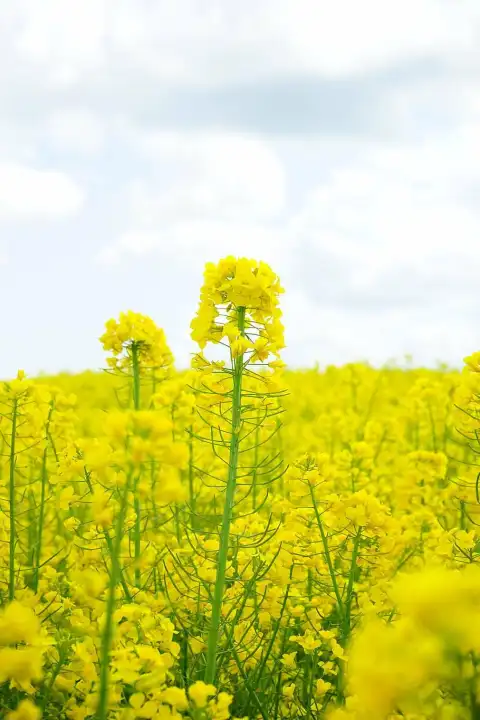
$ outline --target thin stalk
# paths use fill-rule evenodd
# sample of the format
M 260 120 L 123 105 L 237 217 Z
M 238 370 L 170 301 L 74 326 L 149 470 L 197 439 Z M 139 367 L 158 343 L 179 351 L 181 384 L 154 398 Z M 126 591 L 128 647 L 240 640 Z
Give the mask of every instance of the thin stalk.
M 132 601 L 132 597 L 127 585 L 122 568 L 120 568 L 120 581 L 126 597 L 129 603 Z M 113 542 L 107 529 L 105 529 L 104 534 L 105 540 L 111 557 L 113 555 L 114 549 Z M 85 471 L 85 480 L 89 489 L 90 493 L 93 493 L 93 489 L 88 472 Z
M 249 694 L 249 697 L 252 697 L 257 708 L 260 714 L 264 720 L 268 720 L 268 717 L 257 694 L 256 690 L 251 684 L 248 676 L 244 668 L 240 658 L 234 644 L 232 644 L 230 648 L 233 658 L 241 675 Z
M 138 345 L 136 342 L 132 342 L 131 349 L 132 367 L 133 389 L 133 403 L 135 411 L 140 409 L 140 377 L 139 366 Z
M 193 531 L 196 529 L 196 501 L 194 487 L 194 453 L 192 431 L 193 433 L 193 422 L 189 430 L 189 434 L 188 449 L 189 453 L 188 472 L 189 498 L 190 507 L 192 520 L 191 521 Z
M 59 658 L 53 669 L 40 704 L 40 708 L 43 714 L 44 714 L 52 690 L 56 680 L 62 668 L 66 661 L 66 659 L 64 651 L 60 650 L 59 654 Z
M 183 683 L 183 687 L 186 689 L 189 685 L 188 661 L 188 638 L 187 633 L 185 630 L 183 633 L 181 647 L 182 645 L 181 666 L 182 677 Z
M 321 536 L 324 553 L 328 568 L 330 577 L 337 602 L 337 611 L 342 621 L 345 616 L 343 604 L 336 577 L 335 571 L 331 557 L 327 539 L 320 514 L 318 510 L 318 507 L 312 485 L 309 485 L 314 510 L 317 523 Z
M 237 475 L 240 434 L 243 365 L 243 353 L 235 359 L 233 371 L 233 378 L 231 434 L 226 492 L 220 538 L 220 544 L 217 559 L 217 570 L 213 598 L 211 623 L 208 638 L 206 659 L 205 682 L 210 685 L 215 682 L 222 602 L 225 588 L 225 579 L 232 517 Z M 240 332 L 243 336 L 245 325 L 245 307 L 238 307 L 238 324 Z
M 281 690 L 282 682 L 282 666 L 283 665 L 279 664 L 278 679 L 277 677 L 276 689 L 274 695 L 274 701 L 275 703 L 273 713 L 273 720 L 277 720 L 278 717 L 280 701 L 282 696 Z M 282 657 L 285 651 L 287 643 L 287 631 L 285 630 L 283 634 L 280 652 L 279 655 L 280 659 Z
M 141 511 L 140 500 L 137 489 L 137 486 L 139 478 L 137 477 L 135 484 L 134 509 L 135 513 L 134 540 L 135 571 L 134 571 L 136 587 L 141 587 L 141 582 L 140 556 L 141 554 Z M 133 403 L 135 411 L 140 410 L 140 374 L 139 369 L 138 346 L 136 342 L 133 342 L 131 347 L 132 367 L 133 391 Z
M 156 474 L 155 476 L 156 468 L 156 463 L 154 459 L 151 461 L 150 472 L 150 479 L 151 495 L 152 511 L 154 520 L 153 521 L 154 526 L 158 528 L 158 513 L 157 506 L 155 498 L 156 482 Z
M 107 720 L 108 708 L 108 693 L 109 677 L 110 655 L 114 632 L 114 618 L 116 590 L 121 577 L 120 554 L 127 503 L 128 487 L 128 480 L 121 495 L 119 512 L 117 517 L 111 562 L 111 568 L 105 617 L 105 623 L 101 641 L 100 656 L 100 673 L 99 696 L 97 712 L 97 720 Z
M 120 575 L 119 580 L 123 590 L 126 598 L 128 602 L 132 602 L 132 596 L 130 592 L 126 581 L 124 575 L 123 570 L 121 567 L 119 570 Z M 107 530 L 105 530 L 104 535 L 110 555 L 112 556 L 114 552 L 114 545 L 112 540 Z
M 311 568 L 308 568 L 307 581 L 307 596 L 309 601 L 311 602 L 313 594 L 312 589 L 313 591 L 313 576 Z
M 288 584 L 284 596 L 279 617 L 277 621 L 275 629 L 271 636 L 269 644 L 263 657 L 255 676 L 255 687 L 259 688 L 263 679 L 262 675 L 272 651 L 278 633 L 280 629 L 290 590 L 290 584 Z M 291 573 L 290 578 L 291 580 Z
M 283 470 L 285 462 L 284 459 L 284 452 L 282 436 L 282 424 L 279 418 L 277 416 L 276 423 L 277 451 L 280 458 L 280 467 L 279 469 L 281 473 L 280 478 L 280 491 L 283 497 L 285 490 L 284 474 Z
M 252 499 L 253 509 L 256 510 L 257 506 L 257 486 L 258 464 L 259 449 L 260 431 L 260 415 L 257 419 L 257 425 L 255 431 L 255 442 L 253 467 L 252 486 Z
M 432 448 L 434 452 L 437 452 L 438 448 L 437 447 L 437 437 L 435 425 L 435 420 L 433 415 L 432 408 L 430 402 L 428 404 L 428 412 L 431 426 L 432 444 Z
M 312 699 L 316 709 L 318 708 L 314 695 L 314 691 L 315 673 L 315 668 L 317 664 L 317 652 L 315 649 L 311 665 L 309 694 L 308 701 L 307 714 L 307 718 L 311 717 L 312 713 Z
M 9 544 L 9 600 L 13 601 L 15 594 L 15 508 L 15 472 L 16 458 L 15 451 L 18 404 L 18 397 L 13 400 L 12 423 L 12 427 L 10 444 L 9 465 L 9 509 L 10 513 Z
M 46 430 L 46 445 L 43 453 L 41 473 L 41 493 L 39 513 L 38 530 L 37 545 L 35 563 L 33 582 L 33 589 L 36 594 L 38 590 L 39 575 L 41 560 L 45 514 L 45 501 L 47 482 L 47 469 L 48 447 L 49 430 L 51 418 L 53 410 L 53 405 L 52 403 L 48 416 Z
M 180 547 L 181 544 L 181 526 L 180 507 L 177 501 L 175 504 L 174 513 L 176 534 L 177 542 Z M 175 426 L 175 404 L 172 404 L 171 409 L 172 433 L 172 440 L 174 443 L 176 439 Z
M 316 652 L 315 650 L 313 656 L 306 654 L 304 660 L 304 669 L 302 693 L 302 700 L 306 713 L 307 720 L 311 715 L 311 707 L 313 696 L 313 686 L 315 674 L 316 656 Z
M 28 527 L 27 531 L 28 535 L 28 566 L 34 569 L 35 568 L 36 550 L 36 537 L 35 518 L 36 500 L 34 492 L 30 490 L 29 495 L 29 501 L 30 505 L 28 515 Z M 32 576 L 32 588 L 33 586 L 33 574 Z
M 355 578 L 355 573 L 357 566 L 357 561 L 361 535 L 361 528 L 358 528 L 354 538 L 349 576 L 346 591 L 346 596 L 342 626 L 342 632 L 341 636 L 342 646 L 345 647 L 349 638 L 351 630 L 351 610 L 353 599 L 353 589 Z M 341 705 L 345 699 L 345 672 L 344 661 L 340 660 L 338 664 L 337 683 L 337 699 Z
M 344 623 L 344 632 L 343 630 L 344 641 L 347 641 L 351 628 L 351 610 L 353 598 L 353 588 L 355 577 L 355 573 L 357 566 L 357 562 L 361 532 L 360 527 L 355 535 L 352 553 L 351 565 L 348 582 L 345 608 Z

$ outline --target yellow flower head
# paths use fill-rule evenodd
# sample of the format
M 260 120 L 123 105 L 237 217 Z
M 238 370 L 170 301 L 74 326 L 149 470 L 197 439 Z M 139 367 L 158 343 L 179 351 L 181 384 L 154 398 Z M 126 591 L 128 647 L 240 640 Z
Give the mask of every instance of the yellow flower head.
M 30 700 L 26 699 L 21 701 L 18 705 L 16 710 L 9 712 L 6 717 L 6 720 L 40 720 L 41 712 L 39 708 Z
M 1 612 L 0 617 L 0 645 L 11 645 L 19 643 L 33 643 L 39 634 L 40 630 L 40 623 L 38 618 L 32 609 L 23 605 L 17 601 L 13 601 L 6 606 Z
M 104 350 L 112 355 L 107 362 L 111 367 L 119 370 L 131 368 L 135 356 L 141 371 L 150 370 L 159 370 L 168 371 L 173 363 L 173 357 L 167 343 L 164 331 L 156 325 L 150 317 L 129 311 L 120 313 L 119 320 L 111 319 L 107 321 L 105 333 L 99 338 Z
M 198 708 L 202 708 L 206 707 L 208 700 L 216 694 L 216 689 L 213 685 L 204 683 L 203 681 L 197 681 L 190 686 L 188 690 L 188 695 Z
M 276 354 L 284 347 L 283 328 L 279 306 L 279 296 L 283 291 L 278 277 L 267 264 L 244 258 L 235 258 L 230 256 L 222 260 L 217 264 L 208 263 L 206 267 L 198 312 L 191 324 L 192 337 L 202 349 L 210 342 L 217 343 L 225 338 L 230 345 L 234 358 L 248 351 L 252 352 L 252 357 L 260 361 L 266 360 L 270 354 Z M 240 324 L 244 327 L 239 327 L 239 317 L 243 317 Z

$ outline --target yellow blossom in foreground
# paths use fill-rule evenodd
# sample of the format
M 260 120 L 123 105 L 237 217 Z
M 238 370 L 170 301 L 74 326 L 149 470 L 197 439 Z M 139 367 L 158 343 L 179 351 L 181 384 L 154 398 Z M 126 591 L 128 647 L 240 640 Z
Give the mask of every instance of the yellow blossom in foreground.
M 204 708 L 207 704 L 208 700 L 216 694 L 216 689 L 213 685 L 205 683 L 201 681 L 198 681 L 191 685 L 188 690 L 188 694 L 190 698 L 195 704 L 199 708 Z
M 21 701 L 18 706 L 16 710 L 10 711 L 6 716 L 6 720 L 40 720 L 41 716 L 41 712 L 39 708 L 32 702 L 27 699 Z

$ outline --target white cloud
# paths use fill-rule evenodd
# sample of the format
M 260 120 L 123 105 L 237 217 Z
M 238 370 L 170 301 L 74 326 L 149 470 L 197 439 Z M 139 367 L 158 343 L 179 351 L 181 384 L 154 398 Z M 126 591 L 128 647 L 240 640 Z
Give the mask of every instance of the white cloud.
M 364 358 L 380 363 L 411 351 L 416 362 L 429 364 L 442 359 L 455 364 L 480 342 L 480 336 L 472 309 L 480 267 L 480 217 L 475 199 L 480 185 L 479 142 L 480 132 L 473 122 L 418 144 L 361 143 L 353 161 L 334 166 L 326 179 L 312 191 L 300 213 L 292 217 L 288 229 L 293 247 L 299 247 L 299 260 L 294 271 L 292 292 L 285 297 L 288 337 L 292 345 L 286 356 L 294 361 L 300 346 L 304 356 L 335 363 Z
M 187 222 L 181 222 L 159 229 L 157 233 L 127 233 L 121 237 L 117 251 L 138 255 L 156 250 L 165 256 L 174 256 L 188 262 L 202 262 L 211 261 L 230 254 L 251 257 L 260 257 L 266 261 L 280 263 L 284 249 L 282 232 L 279 228 L 245 222 L 231 223 L 204 219 Z
M 42 218 L 50 219 L 63 217 L 75 214 L 81 209 L 84 200 L 83 191 L 70 177 L 63 172 L 55 170 L 40 170 L 14 163 L 0 163 L 0 218 L 15 218 L 19 219 Z
M 84 108 L 62 108 L 55 111 L 50 115 L 47 126 L 47 130 L 51 145 L 62 151 L 69 151 L 77 153 L 94 153 L 100 150 L 103 146 L 105 138 L 105 129 L 103 121 L 94 113 Z
M 14 25 L 16 46 L 23 56 L 44 67 L 50 80 L 56 82 L 75 82 L 84 74 L 116 64 L 147 70 L 168 81 L 179 83 L 215 84 L 281 73 L 313 73 L 333 77 L 359 74 L 417 58 L 439 57 L 458 62 L 462 58 L 468 62 L 478 50 L 476 43 L 480 10 L 475 0 L 405 0 L 400 3 L 393 0 L 336 0 L 265 0 L 261 3 L 249 0 L 239 3 L 222 0 L 160 0 L 155 3 L 144 0 L 45 0 L 40 4 L 34 0 L 19 0 Z
M 292 222 L 291 230 L 301 242 L 326 250 L 332 256 L 341 258 L 368 282 L 391 267 L 425 267 L 437 258 L 450 256 L 458 262 L 469 260 L 480 264 L 478 245 L 480 219 L 475 207 L 468 204 L 463 196 L 468 187 L 480 183 L 479 157 L 480 153 L 480 128 L 465 128 L 427 143 L 397 145 L 381 143 L 367 145 L 353 164 L 336 167 L 327 181 L 313 190 L 303 210 Z
M 288 59 L 299 69 L 333 76 L 352 75 L 398 63 L 406 59 L 411 61 L 415 58 L 434 57 L 460 52 L 465 53 L 476 48 L 476 36 L 474 22 L 480 19 L 478 7 L 468 2 L 451 3 L 447 0 L 405 0 L 401 3 L 382 0 L 365 0 L 361 3 L 350 0 L 339 0 L 335 3 L 315 0 L 289 0 L 279 3 L 269 2 L 270 12 L 267 22 L 269 28 L 275 28 L 273 35 L 284 49 Z
M 223 132 L 191 133 L 165 133 L 145 134 L 138 138 L 139 145 L 148 158 L 158 164 L 168 163 L 167 167 L 173 171 L 169 179 L 169 189 L 158 197 L 148 198 L 148 189 L 139 182 L 133 187 L 134 201 L 140 214 L 150 215 L 153 210 L 145 205 L 152 201 L 159 214 L 166 217 L 213 216 L 221 219 L 240 220 L 246 215 L 259 219 L 271 218 L 279 214 L 284 207 L 286 195 L 285 169 L 269 142 L 252 136 Z
M 39 3 L 34 0 L 19 0 L 16 8 L 14 44 L 18 52 L 28 60 L 47 69 L 47 80 L 55 84 L 64 85 L 77 81 L 82 74 L 102 65 L 106 54 L 107 24 L 107 11 L 110 3 L 103 0 L 73 0 L 67 4 L 61 0 L 49 0 Z
M 0 122 L 0 162 L 14 163 L 18 162 L 26 165 L 30 165 L 36 162 L 38 151 L 35 141 L 32 137 L 26 138 L 20 127 L 10 117 L 9 121 Z
M 119 239 L 117 245 L 103 250 L 100 255 L 101 260 L 108 263 L 119 259 L 122 254 L 141 254 L 157 250 L 165 254 L 184 254 L 186 259 L 194 260 L 199 257 L 217 257 L 222 254 L 267 254 L 272 257 L 281 250 L 283 232 L 279 230 L 278 219 L 284 210 L 286 195 L 286 182 L 284 166 L 268 142 L 256 138 L 226 133 L 197 133 L 191 134 L 161 133 L 139 139 L 143 150 L 149 157 L 154 167 L 160 167 L 164 174 L 154 181 L 138 180 L 132 183 L 130 190 L 130 228 Z
M 274 144 L 254 138 L 222 133 L 215 134 L 161 133 L 137 138 L 143 151 L 167 175 L 148 180 L 136 180 L 130 188 L 130 227 L 119 240 L 116 250 L 110 249 L 110 257 L 131 253 L 139 255 L 160 249 L 165 253 L 187 252 L 201 257 L 217 252 L 268 254 L 274 258 L 299 248 L 309 248 L 322 252 L 333 261 L 344 264 L 345 276 L 354 271 L 352 281 L 359 288 L 367 286 L 391 268 L 417 266 L 451 256 L 480 263 L 478 248 L 480 221 L 476 207 L 465 200 L 468 191 L 480 182 L 480 128 L 472 115 L 472 122 L 424 141 L 409 143 L 350 141 L 352 155 L 338 162 L 331 159 L 323 181 L 311 190 L 297 213 L 286 202 L 285 168 Z M 312 162 L 321 163 L 321 159 L 312 154 Z

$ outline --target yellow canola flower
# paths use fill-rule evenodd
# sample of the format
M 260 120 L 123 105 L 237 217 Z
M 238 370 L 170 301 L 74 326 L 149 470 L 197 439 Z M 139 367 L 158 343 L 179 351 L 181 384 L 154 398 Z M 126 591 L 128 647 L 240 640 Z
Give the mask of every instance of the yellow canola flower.
M 202 652 L 206 649 L 206 644 L 204 640 L 200 638 L 196 637 L 191 637 L 189 640 L 189 645 L 191 650 L 194 655 L 198 654 Z
M 32 608 L 24 605 L 18 601 L 13 601 L 0 611 L 0 645 L 12 645 L 20 643 L 32 644 L 36 641 L 39 635 L 41 626 L 38 618 Z
M 27 699 L 21 701 L 18 705 L 16 710 L 10 711 L 6 716 L 6 720 L 40 720 L 41 716 L 41 712 L 40 708 L 35 705 L 31 700 Z
M 478 606 L 480 598 L 480 566 L 470 565 L 461 570 L 451 570 L 440 567 L 427 568 L 417 573 L 405 574 L 396 581 L 391 592 L 400 612 L 400 618 L 389 625 L 377 619 L 369 620 L 354 640 L 349 657 L 349 689 L 355 709 L 354 717 L 360 720 L 383 720 L 396 709 L 407 709 L 413 706 L 431 702 L 437 688 L 449 682 L 459 682 L 458 666 L 450 660 L 458 653 L 467 656 L 480 650 L 480 623 L 478 619 Z M 472 678 L 472 663 L 463 664 L 460 672 L 463 677 Z
M 0 683 L 10 680 L 18 687 L 26 692 L 33 692 L 33 683 L 41 680 L 43 676 L 43 653 L 42 649 L 31 647 L 21 647 L 17 648 L 0 648 Z
M 333 686 L 330 682 L 326 681 L 321 678 L 316 681 L 315 688 L 315 693 L 317 697 L 321 697 L 331 690 Z
M 203 681 L 197 681 L 188 687 L 188 695 L 198 708 L 205 708 L 210 698 L 216 695 L 217 690 L 213 685 L 204 683 Z
M 163 691 L 161 695 L 162 701 L 181 711 L 188 709 L 188 699 L 185 690 L 181 688 L 174 687 L 170 687 Z
M 230 346 L 231 350 L 232 357 L 236 358 L 243 355 L 246 352 L 254 347 L 253 343 L 247 338 L 242 336 L 232 341 Z
M 283 291 L 278 278 L 267 264 L 244 258 L 227 257 L 216 264 L 208 263 L 206 267 L 198 312 L 191 324 L 192 338 L 203 350 L 208 342 L 218 343 L 224 338 L 228 339 L 234 358 L 249 350 L 253 350 L 255 359 L 266 360 L 271 353 L 276 354 L 284 347 L 283 328 L 279 303 L 279 296 Z M 239 308 L 244 308 L 245 314 L 244 327 L 242 331 L 243 338 L 238 336 L 239 329 L 237 319 Z
M 480 351 L 478 351 L 464 358 L 464 362 L 467 368 L 473 372 L 480 373 Z
M 319 648 L 322 643 L 321 639 L 317 638 L 311 632 L 307 632 L 302 636 L 291 636 L 291 641 L 295 642 L 301 646 L 306 653 L 312 652 Z
M 284 667 L 294 669 L 296 668 L 296 656 L 297 654 L 295 650 L 294 652 L 290 653 L 286 653 L 282 655 L 281 662 Z
M 118 320 L 112 318 L 107 321 L 105 331 L 100 338 L 104 350 L 110 354 L 109 364 L 112 368 L 125 369 L 131 367 L 135 357 L 138 362 L 140 371 L 150 371 L 157 370 L 168 371 L 173 363 L 173 356 L 167 343 L 164 331 L 156 325 L 151 318 L 132 311 L 120 313 Z

